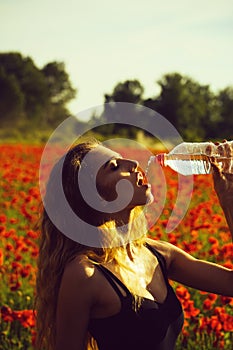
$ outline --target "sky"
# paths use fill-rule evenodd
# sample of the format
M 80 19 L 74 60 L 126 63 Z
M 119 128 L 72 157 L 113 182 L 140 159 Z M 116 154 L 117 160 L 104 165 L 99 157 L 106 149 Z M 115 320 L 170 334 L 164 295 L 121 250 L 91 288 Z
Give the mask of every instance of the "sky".
M 214 92 L 233 84 L 233 0 L 178 0 L 174 1 L 162 0 L 119 0 L 115 1 L 105 0 L 55 0 L 0 0 L 0 52 L 19 52 L 24 56 L 30 56 L 33 60 L 37 67 L 41 68 L 50 61 L 64 61 L 66 70 L 74 87 L 78 90 L 76 97 L 68 106 L 72 114 L 76 115 L 83 111 L 104 104 L 104 93 L 111 93 L 117 83 L 130 79 L 138 79 L 144 87 L 145 91 L 144 98 L 156 96 L 159 92 L 159 88 L 156 82 L 165 74 L 175 72 L 189 76 L 201 84 L 209 85 Z

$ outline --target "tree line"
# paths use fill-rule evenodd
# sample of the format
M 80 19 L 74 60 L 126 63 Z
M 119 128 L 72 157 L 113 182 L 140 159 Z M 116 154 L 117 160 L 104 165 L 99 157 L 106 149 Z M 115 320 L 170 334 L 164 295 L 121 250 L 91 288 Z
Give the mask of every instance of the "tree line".
M 149 98 L 144 98 L 144 86 L 137 80 L 127 80 L 116 85 L 110 94 L 105 94 L 105 102 L 129 102 L 143 105 L 159 113 L 174 125 L 184 140 L 191 141 L 195 141 L 215 139 L 224 139 L 233 140 L 233 86 L 228 86 L 217 93 L 213 93 L 208 85 L 202 85 L 190 77 L 175 72 L 164 75 L 157 83 L 160 89 L 158 94 Z M 117 125 L 112 128 L 112 133 L 117 132 Z
M 117 121 L 116 108 L 114 111 L 114 102 L 127 102 L 147 107 L 159 113 L 171 122 L 185 140 L 192 141 L 215 139 L 233 139 L 233 87 L 229 86 L 215 93 L 211 89 L 209 85 L 202 85 L 188 76 L 174 72 L 163 75 L 157 82 L 159 89 L 159 93 L 149 98 L 144 98 L 144 87 L 138 79 L 128 80 L 116 84 L 111 93 L 104 94 L 104 102 L 113 106 L 110 112 L 115 113 Z M 12 126 L 17 127 L 28 125 L 32 128 L 54 128 L 70 114 L 66 104 L 75 97 L 77 92 L 70 82 L 69 76 L 65 69 L 64 63 L 55 61 L 47 64 L 43 68 L 38 68 L 30 57 L 24 57 L 19 53 L 0 53 L 0 118 L 1 126 L 6 127 Z M 122 134 L 123 129 L 125 137 L 135 137 L 138 130 L 133 127 L 127 127 L 114 123 L 110 125 L 104 125 L 98 128 L 98 132 L 105 135 L 113 135 Z M 107 114 L 105 109 L 101 115 L 93 116 L 88 123 L 94 126 L 96 118 L 103 123 L 108 121 L 109 109 Z
M 65 69 L 64 63 L 60 62 L 50 62 L 40 69 L 38 68 L 30 57 L 24 57 L 19 53 L 0 53 L 0 118 L 1 126 L 6 127 L 14 125 L 16 127 L 29 125 L 31 127 L 55 127 L 68 116 L 69 112 L 66 106 L 69 101 L 75 97 L 76 91 L 72 86 L 68 75 Z

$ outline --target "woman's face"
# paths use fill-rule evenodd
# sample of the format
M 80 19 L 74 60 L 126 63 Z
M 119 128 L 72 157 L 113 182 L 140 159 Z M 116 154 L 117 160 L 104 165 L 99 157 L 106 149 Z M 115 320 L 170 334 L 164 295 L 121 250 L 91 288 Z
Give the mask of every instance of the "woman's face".
M 121 180 L 128 180 L 124 182 L 126 190 L 120 191 L 119 197 L 120 196 L 119 200 L 124 200 L 128 203 L 126 208 L 132 208 L 150 203 L 152 202 L 153 198 L 151 191 L 151 187 L 147 182 L 144 172 L 139 167 L 137 161 L 123 158 L 117 153 L 103 146 L 99 146 L 91 152 L 92 167 L 94 167 L 98 170 L 96 178 L 96 186 L 99 193 L 103 199 L 110 202 L 118 199 L 117 186 Z

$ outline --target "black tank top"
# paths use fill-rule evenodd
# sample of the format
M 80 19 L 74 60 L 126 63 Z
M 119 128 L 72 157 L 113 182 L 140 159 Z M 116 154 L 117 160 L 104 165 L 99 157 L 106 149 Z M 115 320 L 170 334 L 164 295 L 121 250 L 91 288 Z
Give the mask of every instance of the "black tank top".
M 143 297 L 140 307 L 135 311 L 133 307 L 133 296 L 124 284 L 110 271 L 101 265 L 97 265 L 98 269 L 102 272 L 118 295 L 121 301 L 121 308 L 120 312 L 112 316 L 103 318 L 92 318 L 89 323 L 89 332 L 94 337 L 100 350 L 174 350 L 175 343 L 183 325 L 183 313 L 181 305 L 168 281 L 165 260 L 163 256 L 154 248 L 147 243 L 146 246 L 157 258 L 165 280 L 167 288 L 167 296 L 163 303 L 160 303 Z M 125 291 L 126 296 L 123 295 L 118 285 Z

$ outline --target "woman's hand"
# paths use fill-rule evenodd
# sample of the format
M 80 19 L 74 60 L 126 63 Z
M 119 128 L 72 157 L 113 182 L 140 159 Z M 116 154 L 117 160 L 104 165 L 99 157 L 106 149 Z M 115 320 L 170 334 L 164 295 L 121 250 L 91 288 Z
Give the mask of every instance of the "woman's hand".
M 221 206 L 223 210 L 230 230 L 233 238 L 233 170 L 232 172 L 233 164 L 233 152 L 232 147 L 226 141 L 220 144 L 217 144 L 218 150 L 223 153 L 219 153 L 224 157 L 228 157 L 227 161 L 221 164 L 217 162 L 215 158 L 210 156 L 210 159 L 212 167 L 212 173 L 215 191 L 217 195 Z
M 221 204 L 224 204 L 224 202 L 228 203 L 229 205 L 231 202 L 233 207 L 233 173 L 228 173 L 223 170 L 220 165 L 213 160 L 211 161 L 212 169 L 212 173 L 214 184 L 214 188 L 217 194 Z
M 225 159 L 221 162 L 217 162 L 215 158 L 211 156 L 211 151 L 209 152 L 212 168 L 212 172 L 214 184 L 214 188 L 218 196 L 221 205 L 225 203 L 231 202 L 233 206 L 233 146 L 225 140 L 221 143 L 215 143 L 214 145 L 218 154 Z

